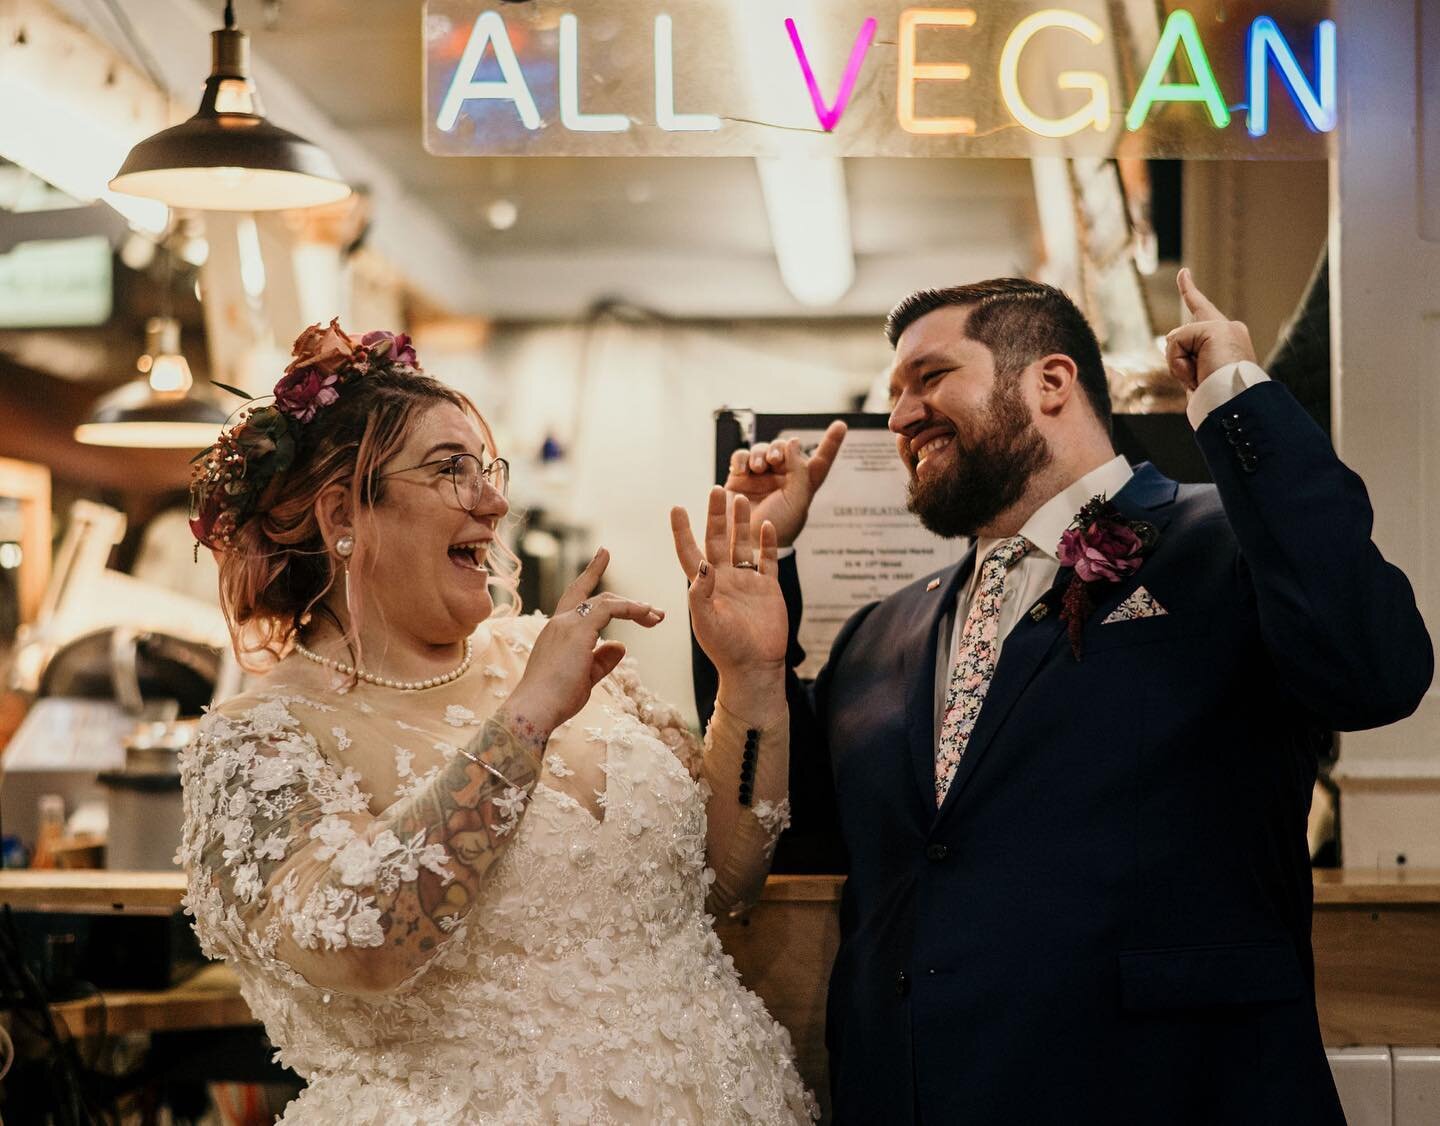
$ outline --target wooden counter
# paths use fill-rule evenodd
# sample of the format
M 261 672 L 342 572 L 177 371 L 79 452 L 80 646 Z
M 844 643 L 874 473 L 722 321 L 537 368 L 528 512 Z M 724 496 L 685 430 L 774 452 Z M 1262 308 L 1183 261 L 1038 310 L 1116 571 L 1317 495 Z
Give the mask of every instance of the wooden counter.
M 1391 871 L 1316 871 L 1315 879 L 1314 943 L 1319 1014 L 1326 1045 L 1440 1046 L 1440 870 Z M 813 1084 L 824 1084 L 823 1030 L 826 982 L 839 937 L 837 911 L 841 878 L 821 876 L 773 876 L 759 904 L 745 919 L 722 920 L 716 928 L 747 985 L 755 990 L 794 1037 L 802 1071 Z M 178 908 L 185 883 L 180 873 L 56 872 L 0 871 L 0 901 L 16 908 L 151 912 Z M 223 1026 L 252 1022 L 229 970 L 216 964 L 174 989 L 158 993 L 107 993 L 107 1022 L 110 1032 Z M 76 1035 L 98 1030 L 99 1003 L 93 999 L 54 1006 Z
M 1440 1047 L 1440 870 L 1324 870 L 1315 872 L 1315 906 L 1312 935 L 1316 966 L 1317 1004 L 1324 1041 L 1328 1046 L 1379 1045 Z

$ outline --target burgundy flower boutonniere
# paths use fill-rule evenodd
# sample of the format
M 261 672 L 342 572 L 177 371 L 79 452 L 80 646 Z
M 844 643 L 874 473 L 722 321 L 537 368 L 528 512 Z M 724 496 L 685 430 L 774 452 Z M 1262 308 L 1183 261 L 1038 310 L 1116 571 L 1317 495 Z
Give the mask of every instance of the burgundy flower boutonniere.
M 1103 494 L 1096 496 L 1082 508 L 1061 538 L 1058 555 L 1061 565 L 1074 570 L 1062 600 L 1061 621 L 1066 624 L 1071 648 L 1076 661 L 1080 659 L 1084 623 L 1095 608 L 1095 590 L 1103 583 L 1116 583 L 1135 572 L 1159 540 L 1158 528 L 1146 521 L 1129 521 Z

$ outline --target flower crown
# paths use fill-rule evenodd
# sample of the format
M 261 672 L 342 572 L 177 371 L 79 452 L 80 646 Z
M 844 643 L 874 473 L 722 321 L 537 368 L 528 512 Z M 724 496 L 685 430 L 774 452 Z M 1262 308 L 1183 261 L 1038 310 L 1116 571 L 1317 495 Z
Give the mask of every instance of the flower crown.
M 303 430 L 319 412 L 337 402 L 345 385 L 380 370 L 393 370 L 405 375 L 419 373 L 418 359 L 407 335 L 375 330 L 358 337 L 345 334 L 336 318 L 326 328 L 312 324 L 296 340 L 292 350 L 293 359 L 273 389 L 273 403 L 247 408 L 238 422 L 192 460 L 190 527 L 198 543 L 219 551 L 230 549 L 239 525 L 274 499 L 285 471 L 292 465 Z M 253 403 L 258 398 L 218 382 L 221 389 Z

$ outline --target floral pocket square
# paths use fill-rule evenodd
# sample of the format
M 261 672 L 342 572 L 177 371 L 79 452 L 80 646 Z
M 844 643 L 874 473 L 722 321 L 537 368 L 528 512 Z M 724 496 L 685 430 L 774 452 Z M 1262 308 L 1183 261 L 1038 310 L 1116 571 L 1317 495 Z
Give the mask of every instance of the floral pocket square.
M 1168 611 L 1142 586 L 1137 589 L 1108 615 L 1102 620 L 1102 625 L 1167 615 Z

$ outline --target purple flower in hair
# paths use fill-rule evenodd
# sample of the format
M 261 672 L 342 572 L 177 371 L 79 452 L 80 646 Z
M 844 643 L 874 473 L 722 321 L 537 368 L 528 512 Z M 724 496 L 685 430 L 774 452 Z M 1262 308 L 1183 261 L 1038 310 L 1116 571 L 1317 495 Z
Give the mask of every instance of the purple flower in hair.
M 361 346 L 376 360 L 381 362 L 414 365 L 418 363 L 417 355 L 407 334 L 376 330 L 364 334 L 360 341 Z
M 339 396 L 337 386 L 340 377 L 334 372 L 327 373 L 315 368 L 301 368 L 288 373 L 275 385 L 274 393 L 277 409 L 303 423 L 309 423 L 319 409 L 337 401 Z

